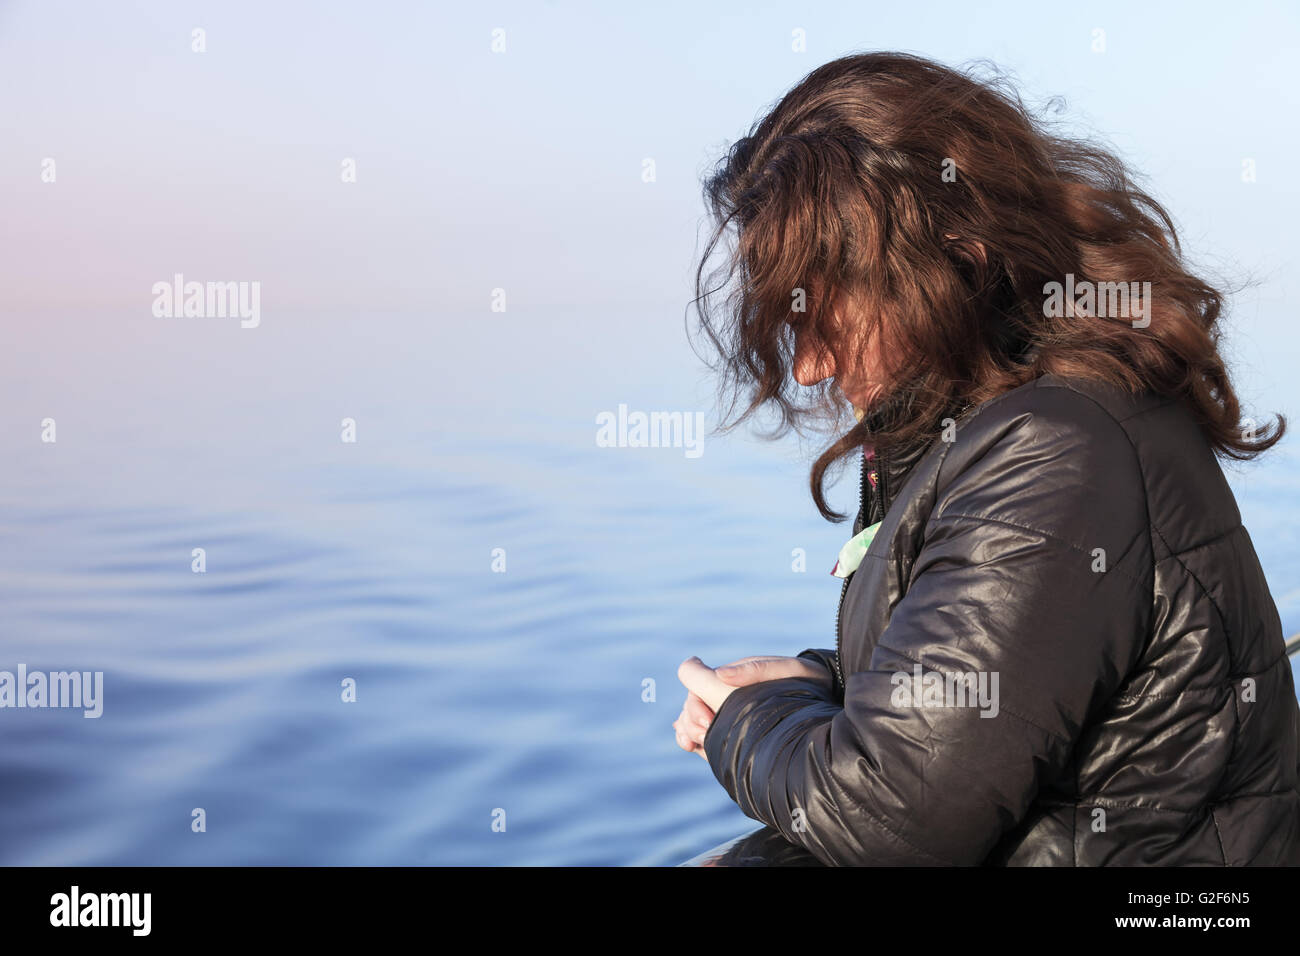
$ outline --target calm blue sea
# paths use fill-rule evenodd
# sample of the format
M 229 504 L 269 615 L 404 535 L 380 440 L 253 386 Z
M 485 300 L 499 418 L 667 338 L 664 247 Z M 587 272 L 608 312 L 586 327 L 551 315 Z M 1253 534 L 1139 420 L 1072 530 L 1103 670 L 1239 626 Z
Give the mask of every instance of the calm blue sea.
M 104 671 L 103 717 L 62 710 L 0 710 L 0 864 L 673 864 L 755 826 L 732 805 L 701 759 L 677 750 L 671 726 L 683 701 L 675 666 L 692 653 L 710 662 L 831 645 L 838 584 L 828 573 L 847 528 L 823 523 L 806 495 L 806 461 L 818 445 L 707 435 L 698 459 L 679 448 L 599 448 L 595 416 L 618 408 L 713 413 L 707 377 L 683 340 L 679 313 L 488 314 L 478 315 L 267 315 L 255 331 L 198 319 L 165 326 L 147 316 L 60 316 L 12 347 L 0 390 L 6 463 L 0 475 L 0 669 Z M 1282 456 L 1230 476 L 1290 634 L 1300 631 L 1300 482 L 1293 459 Z M 857 498 L 853 472 L 835 490 L 842 508 Z M 356 420 L 356 442 L 341 441 L 342 419 Z M 56 420 L 56 442 L 40 441 L 44 418 Z M 341 700 L 344 679 L 356 680 L 356 702 Z M 204 548 L 206 572 L 193 573 L 193 549 Z M 196 807 L 206 814 L 206 832 L 190 829 Z M 505 573 L 493 572 L 494 549 L 504 549 Z M 802 547 L 808 570 L 791 568 Z

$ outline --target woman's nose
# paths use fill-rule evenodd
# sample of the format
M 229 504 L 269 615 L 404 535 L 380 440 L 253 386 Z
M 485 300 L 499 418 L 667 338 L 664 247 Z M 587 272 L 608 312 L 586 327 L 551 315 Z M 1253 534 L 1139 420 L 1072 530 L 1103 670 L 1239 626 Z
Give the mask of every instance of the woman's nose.
M 794 378 L 801 385 L 806 387 L 815 385 L 824 380 L 835 375 L 836 369 L 835 362 L 830 350 L 826 348 L 809 333 L 801 333 L 797 339 L 794 360 Z

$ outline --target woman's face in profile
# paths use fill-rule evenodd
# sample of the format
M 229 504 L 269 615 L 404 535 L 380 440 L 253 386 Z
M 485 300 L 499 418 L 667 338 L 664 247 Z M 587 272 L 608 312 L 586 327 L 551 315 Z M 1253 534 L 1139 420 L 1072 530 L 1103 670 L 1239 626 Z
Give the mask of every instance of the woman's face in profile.
M 880 363 L 875 342 L 871 342 L 860 357 L 863 370 L 856 375 L 851 368 L 841 372 L 832 349 L 814 330 L 806 326 L 796 326 L 793 376 L 800 385 L 807 387 L 814 386 L 828 378 L 834 378 L 836 388 L 856 409 L 867 410 L 882 396 L 884 386 L 880 379 Z M 836 315 L 838 320 L 841 314 L 838 309 Z

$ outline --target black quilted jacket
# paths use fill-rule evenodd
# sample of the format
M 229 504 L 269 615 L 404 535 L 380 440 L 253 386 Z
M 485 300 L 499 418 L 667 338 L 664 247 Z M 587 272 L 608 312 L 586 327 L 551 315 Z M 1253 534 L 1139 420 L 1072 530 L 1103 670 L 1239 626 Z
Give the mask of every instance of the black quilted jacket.
M 881 476 L 853 530 L 883 520 L 868 552 L 842 593 L 838 649 L 804 651 L 832 669 L 836 686 L 796 677 L 740 687 L 722 704 L 704 740 L 713 773 L 742 810 L 827 864 L 926 865 L 1260 865 L 1300 863 L 1300 794 L 1297 790 L 1297 742 L 1300 714 L 1278 613 L 1223 472 L 1188 412 L 1176 401 L 1048 375 L 972 409 L 910 461 L 872 462 Z

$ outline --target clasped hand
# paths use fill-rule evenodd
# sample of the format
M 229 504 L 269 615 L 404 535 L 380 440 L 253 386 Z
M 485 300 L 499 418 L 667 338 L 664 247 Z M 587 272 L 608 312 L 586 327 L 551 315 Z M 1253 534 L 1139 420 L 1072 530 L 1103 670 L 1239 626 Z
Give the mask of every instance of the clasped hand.
M 687 752 L 695 752 L 707 760 L 704 748 L 705 735 L 723 701 L 738 687 L 765 681 L 793 677 L 811 678 L 832 685 L 833 679 L 827 668 L 818 662 L 807 658 L 772 656 L 756 656 L 742 659 L 716 669 L 707 667 L 698 657 L 690 657 L 679 666 L 678 677 L 688 691 L 682 712 L 673 724 L 678 745 Z

